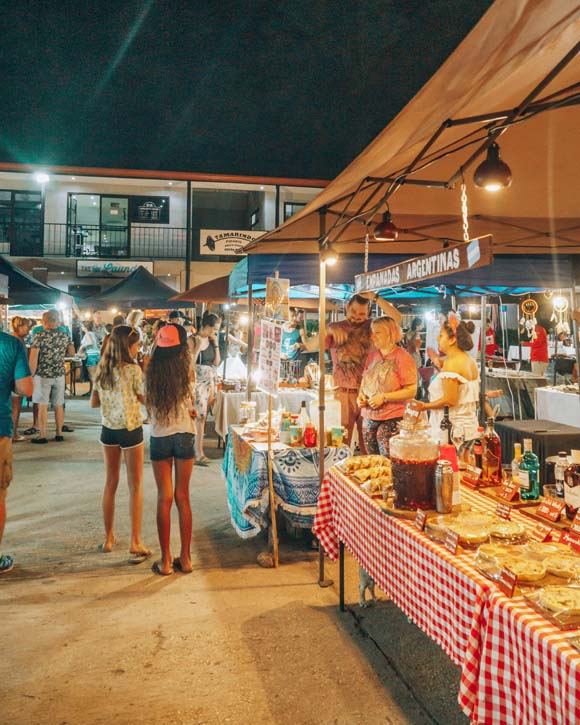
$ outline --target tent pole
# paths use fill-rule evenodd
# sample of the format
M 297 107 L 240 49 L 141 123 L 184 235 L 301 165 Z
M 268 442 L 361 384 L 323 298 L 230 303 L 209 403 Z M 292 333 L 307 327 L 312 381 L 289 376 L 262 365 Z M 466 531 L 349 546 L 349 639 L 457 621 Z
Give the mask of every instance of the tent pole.
M 251 402 L 251 386 L 253 365 L 254 347 L 254 315 L 253 292 L 253 288 L 251 284 L 248 287 L 249 321 L 247 355 L 247 386 L 246 390 L 247 396 L 247 401 Z
M 325 297 L 326 281 L 326 266 L 319 252 L 319 366 L 320 370 L 319 385 L 319 494 L 321 490 L 325 474 L 325 448 L 326 444 L 325 423 L 325 349 L 326 327 L 326 301 Z M 319 540 L 319 567 L 318 586 L 327 587 L 332 585 L 333 581 L 325 578 L 325 555 L 323 547 Z M 319 218 L 320 222 L 320 233 L 321 239 L 325 232 L 326 222 L 325 211 L 321 210 Z
M 185 288 L 187 291 L 190 287 L 190 265 L 191 261 L 192 229 L 192 220 L 191 215 L 192 215 L 191 192 L 191 181 L 187 181 L 187 185 L 186 214 L 187 215 L 186 222 L 186 246 L 185 269 Z
M 223 379 L 224 383 L 226 379 L 227 362 L 229 346 L 229 337 L 230 317 L 230 313 L 229 309 L 225 309 L 226 324 L 225 337 L 224 356 Z
M 580 343 L 578 335 L 578 322 L 575 315 L 576 309 L 576 278 L 574 274 L 573 281 L 573 285 L 571 291 L 572 295 L 571 300 L 572 309 L 571 314 L 573 338 L 575 350 L 575 356 L 577 371 L 578 371 L 577 390 L 579 397 L 580 395 Z
M 480 317 L 481 321 L 480 342 L 480 366 L 481 370 L 480 391 L 480 420 L 481 424 L 485 424 L 486 418 L 485 406 L 486 400 L 486 368 L 485 345 L 486 314 L 487 300 L 487 296 L 483 295 L 481 298 L 481 313 Z

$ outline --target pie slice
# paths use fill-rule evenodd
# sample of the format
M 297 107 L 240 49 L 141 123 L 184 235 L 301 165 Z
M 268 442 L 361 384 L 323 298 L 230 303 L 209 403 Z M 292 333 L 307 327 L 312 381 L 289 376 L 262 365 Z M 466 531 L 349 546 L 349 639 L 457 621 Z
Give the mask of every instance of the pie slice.
M 545 608 L 557 614 L 561 613 L 565 611 L 569 614 L 580 614 L 580 588 L 576 587 L 555 586 L 543 588 L 539 593 L 538 598 L 539 604 Z
M 500 561 L 503 568 L 507 568 L 515 574 L 520 582 L 535 582 L 539 581 L 545 577 L 547 572 L 547 568 L 543 562 L 512 556 L 507 556 Z
M 557 554 L 549 556 L 544 559 L 544 563 L 547 568 L 548 572 L 556 576 L 566 578 L 572 578 L 576 577 L 580 578 L 580 558 L 570 554 L 568 555 Z
M 525 535 L 526 531 L 524 526 L 520 523 L 513 521 L 503 520 L 493 524 L 490 530 L 490 534 L 498 538 L 504 538 L 506 539 Z

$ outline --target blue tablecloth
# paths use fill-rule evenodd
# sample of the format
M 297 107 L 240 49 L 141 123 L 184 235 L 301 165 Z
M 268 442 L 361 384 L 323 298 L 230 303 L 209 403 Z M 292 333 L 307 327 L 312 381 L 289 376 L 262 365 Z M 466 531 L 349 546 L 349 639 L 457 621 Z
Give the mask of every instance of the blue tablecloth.
M 253 444 L 244 440 L 235 427 L 230 427 L 222 469 L 226 480 L 228 501 L 233 526 L 242 538 L 252 538 L 268 525 L 269 495 L 266 444 Z M 312 526 L 319 496 L 319 448 L 286 448 L 273 451 L 273 481 L 277 504 L 294 526 L 308 528 Z M 348 446 L 326 448 L 324 464 L 325 471 L 350 455 Z

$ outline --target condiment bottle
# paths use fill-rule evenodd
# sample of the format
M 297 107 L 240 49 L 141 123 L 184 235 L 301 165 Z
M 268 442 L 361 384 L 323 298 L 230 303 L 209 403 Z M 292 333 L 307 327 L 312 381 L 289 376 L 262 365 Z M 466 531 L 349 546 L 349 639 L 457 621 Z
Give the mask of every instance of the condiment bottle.
M 534 501 L 538 499 L 540 494 L 539 467 L 539 460 L 532 450 L 532 440 L 527 438 L 523 440 L 524 447 L 524 451 L 519 464 L 519 475 L 520 495 L 522 500 L 530 500 Z
M 473 459 L 474 457 L 473 465 L 478 468 L 482 468 L 483 443 L 482 441 L 484 428 L 480 426 L 478 429 L 478 435 L 474 442 L 473 447 Z
M 519 464 L 521 459 L 522 453 L 522 448 L 520 443 L 514 443 L 514 457 L 511 463 L 512 480 L 516 485 L 519 481 Z

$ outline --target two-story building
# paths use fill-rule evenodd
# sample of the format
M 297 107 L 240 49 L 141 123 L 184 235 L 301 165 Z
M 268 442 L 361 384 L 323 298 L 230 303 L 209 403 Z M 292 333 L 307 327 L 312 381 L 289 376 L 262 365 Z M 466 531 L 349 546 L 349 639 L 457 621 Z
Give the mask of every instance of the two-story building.
M 90 296 L 110 285 L 142 263 L 152 272 L 179 291 L 228 273 L 239 258 L 243 243 L 276 226 L 295 213 L 316 195 L 327 182 L 322 180 L 248 177 L 177 172 L 68 167 L 39 168 L 14 164 L 0 164 L 0 254 L 7 255 L 19 266 L 43 281 L 79 296 Z

